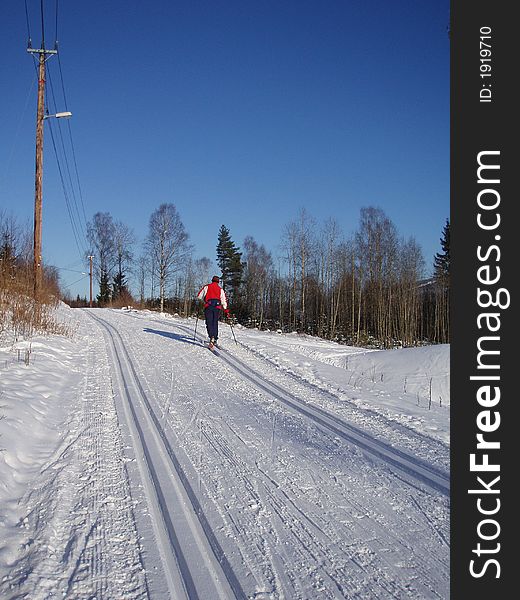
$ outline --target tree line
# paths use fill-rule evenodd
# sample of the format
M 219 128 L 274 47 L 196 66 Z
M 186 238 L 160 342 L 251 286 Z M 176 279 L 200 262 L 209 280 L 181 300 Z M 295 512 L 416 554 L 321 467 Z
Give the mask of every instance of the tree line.
M 247 326 L 305 333 L 350 344 L 382 347 L 409 346 L 421 343 L 446 343 L 450 341 L 449 280 L 449 219 L 445 224 L 440 240 L 441 247 L 434 260 L 432 277 L 425 278 L 425 263 L 421 248 L 414 238 L 403 239 L 390 219 L 379 207 L 365 207 L 360 210 L 358 229 L 349 239 L 345 237 L 338 222 L 331 218 L 320 226 L 303 208 L 293 221 L 285 225 L 276 256 L 251 236 L 246 237 L 240 248 L 234 241 L 228 228 L 223 224 L 216 234 L 216 261 L 235 319 Z M 213 261 L 207 257 L 195 258 L 194 249 L 175 205 L 164 203 L 151 214 L 146 237 L 137 256 L 135 252 L 136 238 L 130 228 L 107 213 L 97 213 L 87 227 L 89 253 L 93 256 L 99 292 L 96 300 L 98 306 L 137 304 L 186 316 L 197 313 L 196 292 L 212 277 Z

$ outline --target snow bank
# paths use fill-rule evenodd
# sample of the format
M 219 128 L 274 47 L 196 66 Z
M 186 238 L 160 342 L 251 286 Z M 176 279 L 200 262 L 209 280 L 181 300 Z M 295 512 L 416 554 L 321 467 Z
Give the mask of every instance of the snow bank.
M 24 531 L 28 524 L 25 518 L 27 507 L 23 499 L 30 490 L 30 485 L 55 454 L 68 430 L 67 422 L 71 417 L 71 409 L 79 394 L 80 375 L 75 342 L 70 338 L 55 336 L 44 337 L 40 336 L 30 341 L 23 341 L 0 348 L 0 575 L 0 580 L 3 570 L 12 566 L 21 546 L 29 543 L 25 538 Z M 72 318 L 62 306 L 59 311 L 69 323 Z
M 318 387 L 337 397 L 341 401 L 353 402 L 359 407 L 379 412 L 392 419 L 440 439 L 448 444 L 450 434 L 449 413 L 450 403 L 449 344 L 423 347 L 387 350 L 375 350 L 347 346 L 314 337 L 292 333 L 282 334 L 243 329 L 240 333 L 240 344 L 257 355 L 266 359 L 279 368 Z

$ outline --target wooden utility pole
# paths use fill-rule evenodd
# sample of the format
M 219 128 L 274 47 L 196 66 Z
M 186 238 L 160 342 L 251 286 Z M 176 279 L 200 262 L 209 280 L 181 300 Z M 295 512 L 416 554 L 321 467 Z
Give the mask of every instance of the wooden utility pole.
M 93 305 L 93 256 L 91 255 L 87 258 L 89 258 L 90 266 L 90 300 L 89 305 L 91 309 Z
M 34 296 L 38 299 L 41 293 L 43 268 L 42 261 L 42 194 L 43 172 L 43 134 L 44 112 L 45 88 L 45 63 L 47 55 L 56 54 L 57 50 L 45 50 L 43 47 L 39 49 L 28 48 L 27 52 L 39 54 L 38 81 L 37 108 L 36 131 L 36 158 L 35 181 L 34 225 Z

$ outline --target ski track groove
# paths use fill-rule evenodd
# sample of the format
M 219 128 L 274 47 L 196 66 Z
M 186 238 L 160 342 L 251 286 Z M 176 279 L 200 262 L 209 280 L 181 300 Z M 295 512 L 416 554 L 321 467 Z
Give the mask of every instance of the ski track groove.
M 259 358 L 300 385 L 302 384 L 313 389 L 317 392 L 331 397 L 338 401 L 339 398 L 333 389 L 324 388 L 317 384 L 282 366 L 277 362 L 258 350 L 239 341 L 236 343 L 250 354 Z M 411 433 L 415 436 L 426 438 L 430 444 L 434 444 L 445 451 L 450 447 L 443 441 L 424 432 L 420 432 L 402 423 L 390 418 L 374 409 L 365 406 L 362 410 L 365 414 L 369 414 L 374 418 L 379 419 L 405 434 Z M 371 387 L 363 387 L 349 383 L 348 387 L 354 389 L 362 389 L 367 393 L 378 396 L 385 393 L 381 390 L 376 390 Z M 296 345 L 293 349 L 299 349 L 305 354 L 303 346 Z M 325 360 L 323 361 L 332 366 L 336 365 Z M 350 409 L 359 410 L 357 406 Z M 308 357 L 313 358 L 311 353 Z M 273 346 L 269 341 L 268 345 Z
M 199 596 L 200 580 L 195 581 L 192 575 L 189 562 L 184 555 L 184 546 L 189 545 L 192 552 L 198 546 L 201 560 L 206 564 L 207 581 L 202 584 L 214 586 L 217 594 L 224 599 L 232 597 L 241 600 L 245 600 L 246 596 L 206 518 L 194 491 L 171 445 L 143 387 L 127 348 L 120 333 L 113 324 L 100 317 L 90 314 L 91 318 L 98 322 L 108 334 L 118 368 L 117 376 L 125 389 L 126 402 L 132 414 L 133 424 L 138 430 L 145 456 L 144 460 L 158 498 L 158 507 L 161 513 L 161 517 L 166 524 L 167 535 L 170 541 L 170 550 L 174 555 L 174 561 L 178 568 L 185 587 L 186 598 L 197 600 L 205 600 L 205 596 Z M 153 458 L 149 450 L 150 436 L 145 437 L 136 408 L 137 401 L 143 406 L 143 413 L 152 428 L 156 446 L 169 470 L 169 477 L 174 486 L 182 490 L 182 494 L 176 493 L 180 506 L 184 505 L 183 498 L 190 507 L 183 506 L 184 517 L 193 536 L 193 542 L 177 536 L 175 518 L 170 513 L 167 500 L 163 493 L 164 476 L 162 482 L 155 468 Z M 134 400 L 128 388 L 129 384 L 123 370 L 122 362 L 125 362 L 126 369 L 139 398 Z M 176 594 L 180 590 L 173 590 Z
M 294 564 L 295 555 L 288 552 L 284 540 L 288 531 L 295 541 L 291 548 L 303 565 L 309 562 L 320 565 L 320 570 L 314 569 L 314 591 L 321 590 L 320 598 L 403 598 L 402 594 L 413 597 L 413 592 L 406 584 L 403 588 L 379 567 L 374 567 L 374 557 L 366 554 L 361 538 L 351 546 L 339 538 L 329 522 L 329 533 L 301 511 L 292 500 L 285 489 L 255 463 L 245 461 L 233 451 L 219 428 L 205 419 L 201 406 L 195 406 L 195 413 L 188 425 L 183 428 L 184 435 L 198 419 L 205 440 L 217 455 L 223 459 L 236 475 L 233 485 L 237 490 L 236 495 L 242 498 L 244 504 L 258 505 L 260 513 L 274 513 L 275 520 L 268 521 L 273 525 L 278 554 L 270 551 L 268 542 L 264 539 L 256 563 L 251 548 L 239 548 L 245 564 L 263 564 L 263 578 L 272 583 L 275 597 L 308 598 L 305 594 L 306 587 L 301 585 L 301 577 L 309 577 L 309 572 L 301 573 L 299 577 L 294 569 L 287 570 L 287 566 Z M 417 574 L 422 582 L 418 588 L 428 592 L 427 598 L 441 598 L 435 591 L 435 582 L 430 580 L 426 564 L 431 569 L 427 546 L 418 548 L 411 532 L 410 543 L 394 535 L 396 547 L 404 546 L 416 560 Z M 243 511 L 237 513 L 238 521 L 234 518 L 232 513 L 219 506 L 222 520 L 231 524 L 237 535 L 245 539 L 247 531 L 258 530 L 260 517 L 248 518 Z M 346 561 L 338 563 L 332 550 L 313 535 L 309 527 L 315 529 L 328 540 L 336 540 L 329 546 L 334 549 L 334 543 L 340 547 Z M 346 579 L 344 569 L 348 565 L 347 558 L 367 577 L 363 579 L 350 574 Z M 419 504 L 414 499 L 413 504 L 440 538 L 445 539 Z M 171 390 L 170 395 L 160 406 L 167 425 L 170 417 Z M 336 592 L 324 588 L 321 584 L 323 577 L 331 581 Z M 276 571 L 283 572 L 291 584 L 292 589 L 288 589 Z M 249 448 L 242 437 L 229 426 L 228 428 L 245 448 Z M 342 482 L 337 482 L 345 492 L 345 497 L 349 497 L 348 490 Z M 359 513 L 366 513 L 366 507 L 357 506 Z M 446 572 L 446 565 L 441 560 L 438 566 Z M 185 331 L 189 331 L 180 325 L 167 323 Z M 189 394 L 185 394 L 185 400 L 193 404 Z M 363 527 L 363 521 L 355 523 L 356 528 Z M 241 486 L 237 487 L 235 479 L 241 479 Z M 350 493 L 349 503 L 356 507 Z M 281 548 L 285 561 L 278 556 Z M 205 485 L 210 481 L 208 476 L 203 479 Z M 270 394 L 269 390 L 261 388 L 261 392 Z M 247 366 L 241 363 L 248 371 L 255 372 Z M 241 371 L 230 365 L 242 377 Z M 384 523 L 378 523 L 378 527 L 384 528 Z M 370 541 L 370 535 L 366 536 L 365 541 Z M 428 493 L 419 487 L 422 494 Z M 242 493 L 247 490 L 247 499 Z M 383 552 L 383 563 L 387 557 Z M 252 574 L 258 582 L 258 575 Z M 304 413 L 302 417 L 310 417 Z
M 262 581 L 274 582 L 273 589 L 275 593 L 278 588 L 277 584 L 278 578 L 276 573 L 270 570 L 270 563 L 265 559 L 265 555 L 256 554 L 252 557 L 248 556 L 247 549 L 252 549 L 238 546 L 238 550 L 240 554 L 243 564 L 247 566 L 251 575 L 253 576 L 258 587 L 263 587 Z M 191 427 L 198 422 L 200 428 L 202 425 L 202 421 L 201 417 L 204 412 L 204 407 L 200 404 L 194 403 L 189 393 L 179 392 L 179 399 L 184 400 L 193 407 L 193 412 L 188 424 L 176 435 L 180 438 L 183 438 Z M 222 522 L 227 526 L 230 531 L 233 530 L 237 533 L 239 537 L 244 537 L 244 531 L 233 517 L 233 515 L 226 510 L 226 507 L 216 503 L 214 507 Z M 178 359 L 182 364 L 178 366 L 181 371 L 191 372 L 193 366 L 187 358 L 182 356 Z M 201 469 L 200 460 L 190 462 L 196 471 Z M 143 372 L 142 377 L 150 390 L 154 389 Z M 159 406 L 165 415 L 165 408 L 160 402 L 159 393 L 157 399 Z M 195 351 L 200 349 L 198 343 L 194 347 Z M 264 569 L 263 576 L 258 573 L 260 569 Z M 206 479 L 199 483 L 206 486 Z M 171 404 L 168 399 L 168 415 Z M 154 368 L 154 372 L 158 369 Z
M 437 530 L 431 521 L 427 516 L 425 512 L 421 510 L 419 506 L 416 502 L 414 503 L 424 516 L 428 522 L 428 523 L 439 537 L 445 542 L 446 542 L 446 538 L 445 537 L 442 533 Z M 392 597 L 396 592 L 396 589 L 392 586 L 391 582 L 388 582 L 390 588 L 386 590 L 390 593 L 392 593 Z M 187 329 L 180 325 L 176 324 L 174 326 L 186 331 L 188 331 Z M 399 451 L 397 451 L 398 455 L 402 455 L 407 458 L 409 457 L 406 454 Z M 254 373 L 255 372 L 246 365 L 243 366 L 248 370 Z M 335 422 L 342 424 L 343 422 L 339 419 L 334 419 Z M 222 347 L 214 353 L 218 356 L 219 356 L 219 351 L 222 351 Z M 427 556 L 427 555 L 426 551 L 425 553 L 419 553 L 419 556 Z M 424 565 L 428 561 L 424 560 L 420 560 L 420 562 Z M 380 572 L 379 575 L 384 582 L 385 578 Z M 424 484 L 424 482 L 421 477 L 418 477 L 419 481 Z M 409 483 L 406 479 L 402 479 L 400 478 L 403 482 L 409 484 Z M 397 540 L 396 538 L 396 542 L 401 542 L 399 543 L 403 544 L 403 540 Z M 412 550 L 413 546 L 409 545 L 407 549 Z M 438 470 L 432 467 L 433 472 L 436 473 L 437 471 Z M 261 387 L 262 391 L 267 391 L 269 394 L 269 390 L 264 390 L 262 385 Z M 243 363 L 234 357 L 233 358 L 239 362 L 243 365 Z M 416 560 L 417 558 L 417 552 L 414 552 L 415 556 Z M 373 590 L 373 594 L 377 594 L 376 590 Z M 427 580 L 429 579 L 425 574 L 425 579 Z M 425 466 L 429 469 L 431 467 L 428 465 Z M 444 568 L 445 566 L 441 564 L 440 567 Z M 433 586 L 433 582 L 430 582 L 432 586 Z M 339 433 L 336 431 L 334 431 L 334 433 Z M 235 365 L 229 365 L 232 367 Z M 326 411 L 320 411 L 320 413 Z M 391 449 L 392 452 L 395 449 Z M 429 557 L 428 560 L 432 560 Z M 436 488 L 435 484 L 433 487 Z M 408 475 L 411 473 L 407 473 Z M 284 491 L 283 493 L 286 495 Z M 376 597 L 375 595 L 372 597 Z M 239 373 L 241 372 L 240 370 Z M 308 382 L 303 382 L 306 383 Z
M 391 465 L 424 484 L 428 485 L 445 496 L 449 496 L 449 476 L 439 469 L 398 449 L 384 443 L 358 428 L 347 423 L 318 406 L 311 406 L 306 402 L 283 389 L 274 382 L 263 383 L 260 376 L 250 367 L 224 349 L 220 348 L 213 353 L 222 359 L 232 368 L 264 392 L 274 397 L 288 406 L 351 443 L 355 444 L 371 455 Z M 185 331 L 189 331 L 183 326 L 177 324 L 173 326 Z

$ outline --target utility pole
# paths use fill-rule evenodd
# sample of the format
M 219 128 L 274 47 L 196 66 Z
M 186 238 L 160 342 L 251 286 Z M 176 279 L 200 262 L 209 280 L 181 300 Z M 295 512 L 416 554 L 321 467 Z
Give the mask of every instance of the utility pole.
M 45 50 L 42 43 L 42 48 L 38 49 L 27 48 L 28 53 L 39 54 L 38 81 L 37 108 L 36 131 L 36 159 L 35 182 L 34 225 L 34 295 L 37 300 L 40 297 L 42 285 L 42 273 L 43 269 L 42 262 L 42 191 L 43 169 L 43 134 L 44 112 L 45 86 L 45 64 L 47 55 L 57 54 L 57 50 Z
M 95 258 L 91 255 L 87 258 L 89 258 L 90 266 L 90 300 L 89 305 L 91 309 L 93 305 L 93 258 Z

